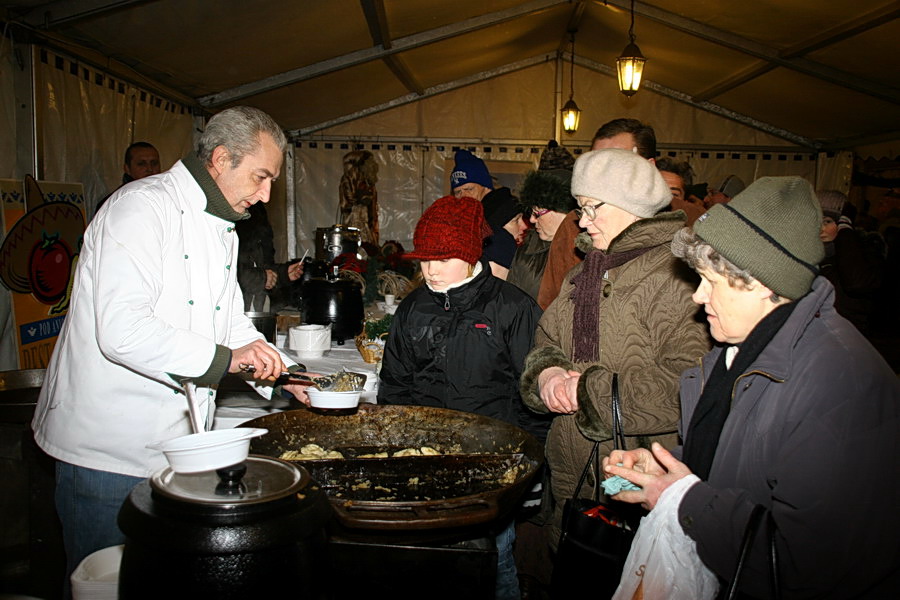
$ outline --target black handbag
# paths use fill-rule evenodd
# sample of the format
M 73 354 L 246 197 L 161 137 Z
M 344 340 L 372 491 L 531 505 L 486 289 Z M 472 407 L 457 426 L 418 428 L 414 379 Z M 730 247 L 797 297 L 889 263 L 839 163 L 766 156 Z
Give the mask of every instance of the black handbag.
M 572 497 L 565 501 L 561 525 L 561 533 L 551 578 L 551 594 L 553 598 L 579 597 L 588 589 L 599 598 L 610 598 L 619 584 L 624 564 L 636 532 L 628 526 L 621 508 L 600 501 L 600 461 L 599 442 L 594 444 Z M 616 449 L 625 449 L 625 438 L 622 426 L 617 374 L 612 375 L 612 408 L 613 442 Z M 581 488 L 593 466 L 595 470 L 595 482 L 593 498 L 588 499 L 580 497 Z

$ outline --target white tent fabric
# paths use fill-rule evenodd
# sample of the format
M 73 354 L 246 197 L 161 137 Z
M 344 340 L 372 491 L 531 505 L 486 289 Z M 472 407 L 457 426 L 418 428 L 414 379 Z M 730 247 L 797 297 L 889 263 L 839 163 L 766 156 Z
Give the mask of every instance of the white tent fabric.
M 42 162 L 40 179 L 81 182 L 84 186 L 87 210 L 91 216 L 97 203 L 121 184 L 124 151 L 133 141 L 148 141 L 160 151 L 162 169 L 167 169 L 192 148 L 192 117 L 188 109 L 48 50 L 39 50 L 35 62 L 37 86 L 35 103 L 39 126 L 38 137 Z

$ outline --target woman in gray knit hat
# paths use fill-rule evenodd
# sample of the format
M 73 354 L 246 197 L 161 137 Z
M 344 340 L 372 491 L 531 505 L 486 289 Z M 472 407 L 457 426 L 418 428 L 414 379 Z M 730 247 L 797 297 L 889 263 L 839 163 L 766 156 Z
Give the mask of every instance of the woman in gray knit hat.
M 679 414 L 677 397 L 678 375 L 710 348 L 703 326 L 693 318 L 698 309 L 691 301 L 690 274 L 668 250 L 673 235 L 685 224 L 683 212 L 655 214 L 670 202 L 671 192 L 653 165 L 643 158 L 626 150 L 606 149 L 584 153 L 575 163 L 571 191 L 581 208 L 580 224 L 586 231 L 575 240 L 587 257 L 565 277 L 560 293 L 541 318 L 535 336 L 535 347 L 527 358 L 521 384 L 523 401 L 535 411 L 555 414 L 545 450 L 550 471 L 554 511 L 545 529 L 554 550 L 559 539 L 563 502 L 572 495 L 595 441 L 602 441 L 603 455 L 611 451 L 611 381 L 618 374 L 625 430 L 630 448 L 657 440 L 675 442 Z M 599 582 L 591 578 L 591 589 L 611 584 L 614 590 L 616 580 Z M 561 598 L 569 591 L 555 590 Z M 576 589 L 585 582 L 571 582 Z
M 550 253 L 551 243 L 557 231 L 570 212 L 577 206 L 570 192 L 570 185 L 574 160 L 568 151 L 552 142 L 542 154 L 539 169 L 527 174 L 519 191 L 519 204 L 524 218 L 534 226 L 526 234 L 524 242 L 516 251 L 507 280 L 517 286 L 537 300 L 544 272 Z
M 765 177 L 753 183 L 729 203 L 714 206 L 689 229 L 676 235 L 671 248 L 702 276 L 693 299 L 704 306 L 712 336 L 721 344 L 681 376 L 682 444 L 670 453 L 657 443 L 652 448 L 613 452 L 603 463 L 607 476 L 620 475 L 642 488 L 617 494 L 614 498 L 672 515 L 671 529 L 691 539 L 703 564 L 720 579 L 728 580 L 734 572 L 749 516 L 758 504 L 773 517 L 749 552 L 740 588 L 741 597 L 773 598 L 764 533 L 773 534 L 782 598 L 896 598 L 900 592 L 900 521 L 895 516 L 900 494 L 900 384 L 883 359 L 849 322 L 834 311 L 834 287 L 816 272 L 825 252 L 819 235 L 823 214 L 810 184 L 799 177 Z M 645 561 L 645 578 L 655 571 L 652 557 Z

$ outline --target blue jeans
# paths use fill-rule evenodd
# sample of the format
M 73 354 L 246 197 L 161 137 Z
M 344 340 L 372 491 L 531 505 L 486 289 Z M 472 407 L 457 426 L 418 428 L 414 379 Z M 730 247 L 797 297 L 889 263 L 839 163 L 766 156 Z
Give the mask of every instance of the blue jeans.
M 67 561 L 65 592 L 66 597 L 70 596 L 69 578 L 75 569 L 85 557 L 97 550 L 124 543 L 124 536 L 117 526 L 117 515 L 124 501 L 133 488 L 144 479 L 141 478 L 91 469 L 57 461 L 56 474 L 55 503 L 62 527 Z
M 516 567 L 513 554 L 513 546 L 515 539 L 515 523 L 513 519 L 508 525 L 496 538 L 496 544 L 498 556 L 497 571 L 497 578 L 495 596 L 496 600 L 519 600 L 520 593 Z

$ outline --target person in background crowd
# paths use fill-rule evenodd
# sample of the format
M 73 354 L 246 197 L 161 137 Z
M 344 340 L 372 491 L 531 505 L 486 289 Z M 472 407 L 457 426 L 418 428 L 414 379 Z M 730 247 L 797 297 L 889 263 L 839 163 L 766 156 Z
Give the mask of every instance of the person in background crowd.
M 140 141 L 127 146 L 124 156 L 122 182 L 120 186 L 145 177 L 160 173 L 160 159 L 158 151 L 151 143 Z M 95 212 L 99 209 L 114 192 L 112 192 L 98 202 Z
M 746 186 L 740 178 L 733 174 L 727 176 L 717 187 L 709 189 L 707 194 L 703 201 L 704 206 L 707 210 L 714 205 L 728 202 L 739 193 L 744 190 Z
M 688 162 L 678 162 L 665 157 L 657 160 L 655 164 L 661 175 L 666 182 L 672 194 L 672 200 L 667 210 L 683 210 L 687 217 L 686 225 L 691 226 L 699 216 L 705 212 L 705 208 L 700 200 L 694 196 L 687 196 L 687 188 L 693 184 L 693 172 Z
M 823 218 L 819 237 L 824 244 L 825 256 L 819 265 L 822 275 L 828 279 L 835 289 L 834 307 L 837 312 L 850 321 L 867 337 L 870 333 L 869 319 L 875 297 L 882 284 L 883 258 L 871 251 L 861 240 L 859 232 L 853 229 L 851 219 L 844 211 L 849 205 L 847 195 L 835 190 L 818 190 L 816 194 L 822 210 Z
M 131 183 L 114 193 L 86 230 L 74 282 L 71 304 L 54 349 L 32 422 L 36 443 L 56 461 L 56 503 L 62 526 L 69 574 L 91 552 L 125 541 L 115 522 L 120 506 L 135 485 L 168 464 L 162 453 L 146 445 L 192 433 L 182 386 L 185 379 L 194 381 L 203 423 L 212 424 L 217 386 L 226 373 L 239 373 L 241 363 L 255 366 L 256 391 L 268 398 L 274 391 L 267 378 L 288 369 L 289 360 L 267 343 L 245 315 L 236 276 L 238 242 L 233 223 L 247 217 L 247 210 L 258 202 L 268 202 L 272 181 L 279 175 L 286 139 L 281 129 L 268 115 L 254 108 L 234 106 L 213 116 L 200 138 L 198 151 L 175 164 L 168 172 Z M 284 388 L 304 399 L 303 386 L 291 385 Z
M 677 504 L 677 521 L 670 524 L 696 542 L 698 557 L 719 578 L 729 580 L 734 572 L 748 519 L 756 504 L 770 512 L 774 529 L 762 526 L 747 556 L 739 597 L 764 599 L 776 597 L 770 586 L 767 537 L 774 537 L 782 598 L 897 598 L 900 587 L 900 521 L 894 517 L 900 498 L 900 381 L 862 335 L 833 309 L 834 289 L 827 279 L 815 274 L 825 252 L 819 236 L 823 217 L 812 186 L 800 177 L 763 177 L 727 204 L 715 206 L 674 238 L 671 250 L 699 273 L 702 280 L 692 299 L 704 307 L 712 336 L 721 344 L 681 376 L 681 432 L 685 443 L 671 454 L 660 445 L 611 453 L 603 462 L 606 474 L 624 477 L 642 489 L 620 492 L 614 498 L 653 509 L 660 501 Z M 667 494 L 670 485 L 688 476 L 692 479 Z
M 523 180 L 520 191 L 520 207 L 534 227 L 528 230 L 525 241 L 517 250 L 507 280 L 521 288 L 540 303 L 539 295 L 545 270 L 551 255 L 552 242 L 558 230 L 577 205 L 569 190 L 574 159 L 570 153 L 552 140 L 541 156 L 538 170 L 529 172 Z M 575 248 L 571 248 L 567 254 L 573 254 Z M 555 255 L 554 260 L 558 261 L 563 258 Z
M 605 123 L 597 130 L 592 141 L 591 150 L 618 148 L 634 152 L 650 162 L 655 163 L 657 152 L 657 145 L 655 132 L 652 127 L 636 119 L 624 118 L 618 118 Z
M 236 222 L 235 229 L 240 240 L 237 270 L 238 282 L 243 294 L 245 311 L 272 311 L 280 301 L 275 293 L 276 288 L 283 289 L 303 275 L 303 261 L 289 264 L 276 264 L 272 228 L 269 222 L 264 203 L 256 203 L 248 209 L 249 218 Z M 270 300 L 268 310 L 266 306 L 266 299 Z
M 451 190 L 456 198 L 468 197 L 482 202 L 484 209 L 484 216 L 493 233 L 485 242 L 484 256 L 488 261 L 494 275 L 502 279 L 506 279 L 518 246 L 523 241 L 527 225 L 524 221 L 516 199 L 507 187 L 494 188 L 492 179 L 484 162 L 467 150 L 458 150 L 455 154 L 455 162 L 451 176 Z
M 403 300 L 396 311 L 384 351 L 377 403 L 428 406 L 466 411 L 498 419 L 522 428 L 542 440 L 546 437 L 547 423 L 526 409 L 519 396 L 518 381 L 525 357 L 532 344 L 535 327 L 541 312 L 534 300 L 517 287 L 494 276 L 482 254 L 482 240 L 488 233 L 481 202 L 465 197 L 457 199 L 448 196 L 438 200 L 424 212 L 415 229 L 413 250 L 406 258 L 419 260 L 425 285 L 418 287 Z M 519 591 L 512 551 L 515 535 L 514 524 L 511 517 L 497 537 L 498 558 L 496 599 L 519 599 Z
M 160 158 L 157 150 L 151 143 L 141 141 L 131 144 L 126 150 L 124 158 L 122 185 L 148 176 L 157 174 L 161 172 Z
M 675 442 L 678 418 L 677 376 L 708 350 L 709 344 L 703 325 L 694 318 L 698 310 L 689 297 L 693 286 L 690 271 L 669 253 L 668 245 L 673 235 L 684 225 L 682 213 L 656 213 L 671 202 L 671 193 L 654 165 L 629 150 L 609 149 L 584 153 L 575 163 L 571 191 L 581 208 L 580 226 L 587 230 L 576 241 L 587 257 L 566 277 L 558 297 L 541 318 L 521 381 L 522 399 L 535 412 L 555 414 L 545 451 L 551 474 L 554 515 L 545 528 L 548 542 L 555 552 L 565 498 L 570 498 L 595 440 L 603 442 L 604 455 L 611 449 L 611 382 L 613 373 L 618 373 L 625 431 L 630 445 L 647 445 L 655 439 Z

